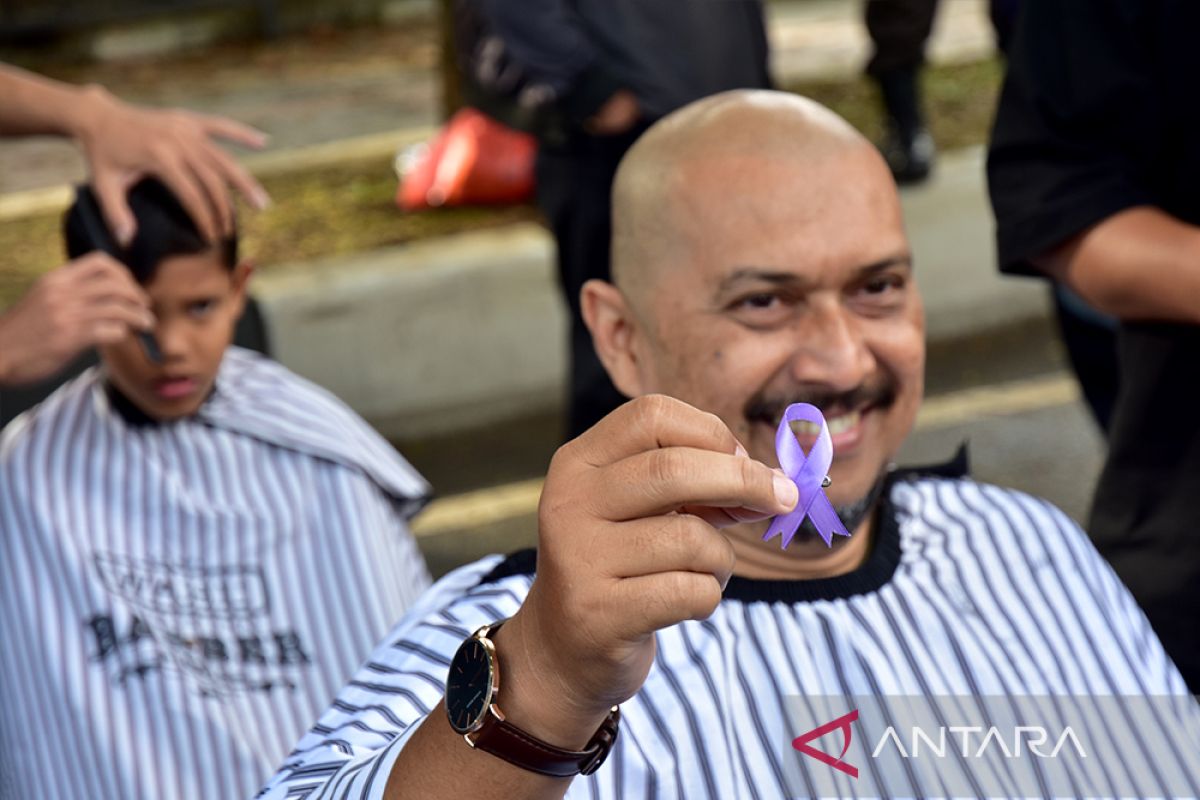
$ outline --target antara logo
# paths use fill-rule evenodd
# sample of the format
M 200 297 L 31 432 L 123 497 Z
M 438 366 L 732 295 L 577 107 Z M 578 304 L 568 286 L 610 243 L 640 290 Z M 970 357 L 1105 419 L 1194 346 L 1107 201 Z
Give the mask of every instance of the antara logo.
M 855 778 L 860 774 L 857 768 L 843 760 L 852 742 L 852 729 L 851 724 L 859 718 L 859 711 L 855 709 L 847 714 L 809 731 L 794 739 L 792 743 L 793 748 L 803 754 L 816 759 Z M 843 746 L 840 753 L 836 758 L 827 753 L 813 747 L 808 743 L 836 730 L 841 730 Z
M 1079 758 L 1088 758 L 1087 752 L 1071 727 L 1065 727 L 1049 751 L 1041 749 L 1050 742 L 1049 732 L 1041 726 L 1017 726 L 1008 737 L 996 727 L 966 726 L 939 727 L 933 737 L 921 727 L 913 726 L 911 733 L 911 746 L 906 748 L 895 728 L 890 725 L 883 733 L 870 755 L 877 759 L 889 743 L 900 757 L 907 759 L 920 757 L 922 742 L 931 755 L 940 758 L 947 756 L 947 735 L 961 739 L 961 756 L 965 758 L 982 758 L 989 748 L 994 746 L 1008 758 L 1021 758 L 1023 748 L 1036 757 L 1055 759 L 1065 747 L 1070 746 Z M 853 739 L 852 723 L 859 719 L 859 709 L 854 710 L 797 737 L 791 742 L 794 749 L 856 779 L 859 775 L 858 768 L 844 760 Z M 841 751 L 836 757 L 812 746 L 811 742 L 840 729 L 842 744 Z M 972 734 L 979 736 L 978 747 L 972 746 Z

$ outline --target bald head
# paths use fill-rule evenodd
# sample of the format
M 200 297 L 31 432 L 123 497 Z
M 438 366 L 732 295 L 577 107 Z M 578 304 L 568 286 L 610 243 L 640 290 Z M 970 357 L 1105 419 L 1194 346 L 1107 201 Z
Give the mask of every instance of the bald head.
M 883 163 L 874 147 L 843 119 L 814 101 L 789 93 L 755 90 L 740 90 L 723 93 L 695 102 L 661 120 L 637 141 L 621 162 L 613 187 L 612 271 L 614 283 L 636 304 L 660 271 L 674 263 L 687 248 L 699 203 L 715 201 L 733 207 L 746 200 L 745 193 L 756 191 L 756 173 L 784 164 L 791 170 L 822 167 L 849 159 Z M 818 195 L 830 188 L 829 186 L 796 186 L 778 201 L 796 204 L 802 214 L 803 200 L 818 201 Z

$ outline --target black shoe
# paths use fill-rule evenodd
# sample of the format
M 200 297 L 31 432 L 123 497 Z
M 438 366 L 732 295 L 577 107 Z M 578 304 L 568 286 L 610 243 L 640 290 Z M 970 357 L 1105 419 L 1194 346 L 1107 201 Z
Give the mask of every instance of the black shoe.
M 923 182 L 930 176 L 936 156 L 936 149 L 932 138 L 927 129 L 920 128 L 914 134 L 907 136 L 902 135 L 892 126 L 880 148 L 898 185 L 911 185 Z

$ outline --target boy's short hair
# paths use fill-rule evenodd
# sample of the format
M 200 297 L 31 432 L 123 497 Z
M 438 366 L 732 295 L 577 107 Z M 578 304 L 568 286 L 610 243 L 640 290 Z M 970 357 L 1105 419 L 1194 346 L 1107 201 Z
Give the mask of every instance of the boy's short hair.
M 96 250 L 107 251 L 129 268 L 137 282 L 144 285 L 152 280 L 159 264 L 168 257 L 206 253 L 216 248 L 225 267 L 232 271 L 237 263 L 238 237 L 236 232 L 213 243 L 206 241 L 187 212 L 169 189 L 156 179 L 146 177 L 128 191 L 127 200 L 137 224 L 136 236 L 127 248 L 120 249 L 108 229 L 91 186 L 80 186 L 76 200 L 64 216 L 64 235 L 69 259 L 73 259 Z

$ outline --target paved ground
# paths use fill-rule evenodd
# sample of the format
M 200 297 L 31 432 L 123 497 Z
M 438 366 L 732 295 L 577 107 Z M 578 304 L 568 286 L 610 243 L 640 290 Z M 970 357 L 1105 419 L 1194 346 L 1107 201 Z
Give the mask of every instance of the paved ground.
M 194 56 L 152 61 L 101 63 L 86 69 L 61 69 L 52 73 L 66 80 L 98 82 L 126 99 L 158 106 L 178 106 L 228 115 L 267 131 L 272 136 L 271 149 L 281 151 L 397 129 L 432 124 L 436 118 L 437 99 L 433 67 L 436 57 L 431 23 L 413 23 L 403 29 L 366 30 L 266 43 L 222 47 Z M 0 194 L 76 181 L 84 175 L 83 164 L 71 145 L 53 139 L 37 138 L 0 142 Z

